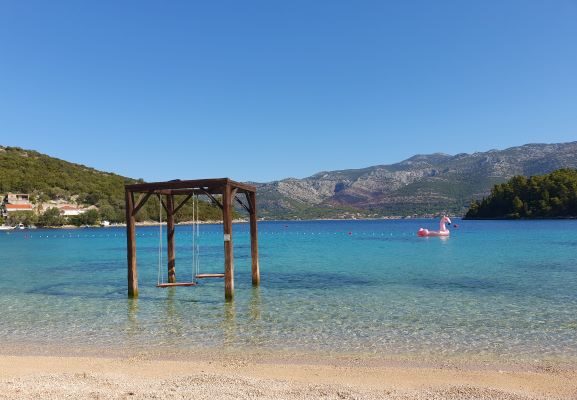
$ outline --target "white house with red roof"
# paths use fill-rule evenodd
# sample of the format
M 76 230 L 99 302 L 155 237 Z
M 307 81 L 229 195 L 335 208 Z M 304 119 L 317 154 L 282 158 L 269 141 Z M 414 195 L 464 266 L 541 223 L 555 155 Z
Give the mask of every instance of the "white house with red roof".
M 8 193 L 4 198 L 0 207 L 1 211 L 3 217 L 7 217 L 10 213 L 19 212 L 34 212 L 33 205 L 30 203 L 28 194 L 20 194 Z
M 86 212 L 86 209 L 82 209 L 69 204 L 68 204 L 63 205 L 58 207 L 62 216 L 76 216 L 82 214 Z

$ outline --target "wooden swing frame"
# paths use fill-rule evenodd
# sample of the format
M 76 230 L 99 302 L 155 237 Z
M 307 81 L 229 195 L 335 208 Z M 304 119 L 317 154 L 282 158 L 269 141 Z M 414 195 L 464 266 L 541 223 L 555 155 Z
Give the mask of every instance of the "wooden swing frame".
M 256 190 L 254 186 L 234 181 L 228 178 L 218 178 L 216 179 L 183 180 L 125 185 L 127 242 L 128 284 L 128 296 L 133 298 L 138 297 L 138 276 L 136 256 L 136 233 L 135 229 L 136 215 L 152 195 L 156 194 L 165 197 L 161 203 L 167 215 L 167 251 L 168 283 L 158 283 L 157 287 L 195 286 L 197 282 L 177 282 L 176 278 L 174 237 L 175 233 L 174 215 L 194 195 L 205 195 L 222 210 L 223 219 L 224 263 L 224 274 L 197 274 L 195 279 L 217 278 L 224 277 L 225 285 L 225 300 L 232 300 L 234 296 L 234 265 L 232 231 L 232 212 L 233 202 L 237 203 L 249 213 L 251 246 L 252 285 L 257 287 L 260 283 L 258 251 L 256 196 Z M 184 199 L 175 207 L 175 195 L 187 195 Z M 140 194 L 139 198 L 135 200 L 135 193 Z M 221 195 L 221 201 L 214 196 Z M 243 195 L 245 202 L 239 196 Z

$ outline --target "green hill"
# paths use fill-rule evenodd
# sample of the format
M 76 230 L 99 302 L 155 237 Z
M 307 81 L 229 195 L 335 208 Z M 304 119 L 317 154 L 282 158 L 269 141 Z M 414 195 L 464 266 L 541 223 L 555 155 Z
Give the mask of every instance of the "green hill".
M 523 176 L 515 176 L 507 182 L 494 186 L 489 196 L 480 200 L 473 201 L 465 217 L 467 219 L 497 219 L 566 218 L 577 217 L 577 170 L 569 169 L 559 169 L 549 174 L 527 178 Z
M 48 156 L 35 151 L 12 147 L 6 147 L 0 146 L 0 194 L 11 192 L 29 193 L 31 197 L 31 202 L 36 206 L 46 202 L 62 200 L 85 207 L 93 205 L 98 208 L 97 218 L 114 222 L 124 222 L 125 216 L 124 185 L 128 183 L 136 183 L 141 181 L 110 173 L 102 172 L 86 166 L 72 163 Z M 159 219 L 159 205 L 157 199 L 151 198 L 147 204 L 137 215 L 139 221 Z M 201 220 L 216 220 L 221 218 L 220 210 L 206 203 L 201 203 L 200 212 Z M 176 221 L 190 220 L 192 215 L 191 205 L 189 203 L 179 211 L 176 217 Z M 77 222 L 51 219 L 51 225 L 57 225 L 66 222 Z M 87 222 L 79 219 L 80 223 Z

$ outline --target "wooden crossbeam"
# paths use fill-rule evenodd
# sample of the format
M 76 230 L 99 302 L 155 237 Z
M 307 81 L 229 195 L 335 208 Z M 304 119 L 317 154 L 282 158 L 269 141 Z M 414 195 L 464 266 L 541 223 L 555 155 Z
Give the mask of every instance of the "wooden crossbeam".
M 192 197 L 192 194 L 189 194 L 174 210 L 174 214 L 182 207 L 183 207 L 186 202 Z
M 139 197 L 137 204 L 132 212 L 132 215 L 136 215 L 141 208 L 142 208 L 153 193 L 151 192 L 147 192 L 149 193 L 142 193 Z
M 199 195 L 204 194 L 207 192 L 214 194 L 221 194 L 220 190 L 212 188 L 213 189 L 207 188 L 202 189 L 196 188 L 190 188 L 188 189 L 166 189 L 154 190 L 153 192 L 157 194 L 170 195 L 184 195 L 195 194 Z
M 217 200 L 213 195 L 213 194 L 209 192 L 202 188 L 200 190 L 210 198 L 213 202 L 215 204 L 216 204 L 222 211 L 223 207 L 222 203 Z
M 246 211 L 250 213 L 250 211 L 249 207 L 246 206 L 239 198 L 235 196 L 235 198 L 234 198 L 238 204 L 240 204 Z
M 245 193 L 245 197 L 247 201 L 249 209 L 249 213 L 253 211 L 251 210 L 254 210 L 254 206 L 251 200 L 251 195 L 250 197 L 249 193 Z
M 168 209 L 167 206 L 162 198 L 163 197 L 160 197 L 160 201 L 165 211 L 168 213 Z
M 147 193 L 140 193 L 139 198 L 138 196 L 138 200 L 136 200 L 135 204 L 138 205 L 134 208 L 137 208 L 139 204 L 140 205 L 143 198 L 146 197 Z
M 256 192 L 256 187 L 252 185 L 247 184 L 234 181 L 227 178 L 220 178 L 216 179 L 184 180 L 176 180 L 165 182 L 157 182 L 134 184 L 125 186 L 127 190 L 138 192 L 143 192 L 151 190 L 174 189 L 191 189 L 207 187 L 211 189 L 214 188 L 219 188 L 221 189 L 226 186 L 248 192 Z

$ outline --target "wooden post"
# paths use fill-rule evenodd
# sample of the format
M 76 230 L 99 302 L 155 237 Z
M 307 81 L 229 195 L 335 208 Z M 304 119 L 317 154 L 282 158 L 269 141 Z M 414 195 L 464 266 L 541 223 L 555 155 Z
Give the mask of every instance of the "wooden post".
M 125 194 L 126 218 L 126 225 L 127 229 L 126 233 L 127 241 L 127 255 L 128 277 L 128 297 L 134 298 L 138 297 L 138 276 L 136 258 L 135 227 L 135 216 L 133 215 L 134 205 L 134 196 L 132 192 L 126 189 Z
M 173 195 L 166 195 L 167 219 L 167 248 L 168 270 L 168 283 L 176 283 L 175 268 L 175 254 L 174 237 L 175 233 L 174 218 L 174 200 Z
M 252 272 L 252 285 L 257 287 L 260 283 L 260 273 L 259 269 L 258 248 L 257 223 L 256 193 L 252 192 L 246 194 L 248 198 L 250 207 L 250 228 L 251 250 Z
M 227 183 L 223 191 L 223 223 L 225 263 L 224 270 L 225 278 L 225 297 L 226 301 L 231 301 L 234 296 L 234 266 L 233 253 L 232 230 L 232 204 L 231 187 L 229 183 Z

